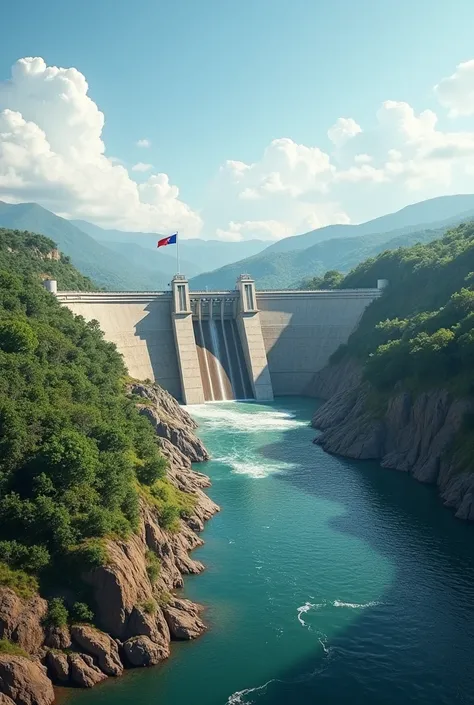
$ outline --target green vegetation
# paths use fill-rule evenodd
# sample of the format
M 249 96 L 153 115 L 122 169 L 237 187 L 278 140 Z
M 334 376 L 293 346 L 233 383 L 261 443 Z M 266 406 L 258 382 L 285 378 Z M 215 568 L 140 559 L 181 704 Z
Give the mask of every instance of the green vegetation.
M 25 599 L 32 597 L 38 589 L 38 583 L 35 577 L 32 576 L 21 570 L 15 570 L 11 568 L 4 562 L 0 562 L 0 584 L 11 589 L 19 596 Z
M 147 574 L 152 584 L 156 582 L 159 576 L 161 569 L 161 563 L 159 559 L 152 550 L 148 550 L 146 554 L 146 566 Z
M 71 612 L 71 621 L 74 623 L 92 623 L 94 619 L 94 614 L 87 604 L 82 602 L 75 602 L 72 607 Z
M 151 599 L 142 603 L 142 608 L 145 613 L 151 615 L 155 614 L 157 610 L 157 604 L 155 600 Z
M 159 523 L 161 527 L 172 532 L 179 531 L 179 519 L 190 515 L 194 508 L 196 501 L 192 495 L 183 492 L 172 485 L 166 478 L 156 480 L 152 485 L 141 487 L 141 492 L 145 499 L 150 504 L 156 509 Z
M 338 288 L 344 279 L 344 275 L 342 273 L 335 270 L 329 270 L 322 276 L 316 276 L 304 282 L 301 289 L 314 290 L 329 290 Z
M 22 656 L 29 659 L 29 656 L 21 647 L 14 643 L 13 643 L 6 639 L 0 639 L 0 654 L 5 654 L 17 656 Z
M 63 599 L 57 597 L 51 599 L 48 604 L 48 611 L 45 620 L 45 624 L 49 626 L 59 628 L 67 625 L 69 616 L 67 608 L 65 607 Z
M 389 391 L 400 380 L 414 389 L 446 386 L 461 395 L 474 394 L 474 370 L 472 363 L 474 346 L 474 223 L 468 223 L 451 230 L 441 239 L 428 244 L 388 251 L 361 264 L 345 277 L 341 285 L 345 289 L 371 286 L 379 278 L 387 278 L 390 283 L 383 296 L 368 307 L 357 330 L 352 334 L 347 345 L 339 349 L 333 357 L 334 361 L 349 353 L 365 363 L 365 376 L 378 391 Z
M 59 289 L 66 290 L 96 290 L 100 288 L 88 278 L 79 273 L 70 262 L 70 258 L 62 254 L 56 253 L 56 244 L 47 237 L 26 231 L 13 230 L 0 228 L 0 270 L 4 270 L 24 276 L 57 279 Z M 61 256 L 58 260 L 51 258 L 55 256 Z
M 59 583 L 69 580 L 68 588 L 80 590 L 78 577 L 82 571 L 108 563 L 107 539 L 125 537 L 138 527 L 140 494 L 151 499 L 163 525 L 173 530 L 175 519 L 190 509 L 193 500 L 172 487 L 165 478 L 166 462 L 161 453 L 152 427 L 125 393 L 126 370 L 115 346 L 105 341 L 97 323 L 75 317 L 41 286 L 41 275 L 46 272 L 56 277 L 64 286 L 90 288 L 90 282 L 76 272 L 64 258 L 54 261 L 43 258 L 55 245 L 41 236 L 3 231 L 0 240 L 0 264 L 9 268 L 0 270 L 0 556 L 0 584 L 8 585 L 22 596 L 30 596 L 38 587 L 38 579 L 53 594 Z M 55 622 L 65 619 L 59 601 L 51 601 L 49 616 Z M 73 617 L 88 621 L 93 616 L 87 606 L 75 604 Z

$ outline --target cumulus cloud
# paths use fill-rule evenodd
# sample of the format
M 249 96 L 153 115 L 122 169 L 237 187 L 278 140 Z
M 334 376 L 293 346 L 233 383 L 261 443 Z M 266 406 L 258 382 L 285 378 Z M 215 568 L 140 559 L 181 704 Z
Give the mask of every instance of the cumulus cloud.
M 471 192 L 474 169 L 474 131 L 442 131 L 438 125 L 438 114 L 428 109 L 418 112 L 404 101 L 385 100 L 375 114 L 375 121 L 369 129 L 363 129 L 353 118 L 339 118 L 327 133 L 336 148 L 331 156 L 316 146 L 299 145 L 289 138 L 274 139 L 253 164 L 230 159 L 219 168 L 217 194 L 219 203 L 227 205 L 219 212 L 218 237 L 235 240 L 259 237 L 276 239 L 333 223 L 358 222 L 395 210 L 415 201 L 450 193 Z M 467 70 L 473 62 L 467 62 L 462 71 L 458 67 L 455 76 L 462 74 L 465 88 Z M 454 105 L 452 89 L 450 103 L 445 103 L 450 110 Z M 222 222 L 227 213 L 232 214 L 226 224 Z M 468 110 L 464 94 L 463 111 Z M 206 220 L 212 219 L 212 214 L 205 213 Z
M 145 138 L 144 139 L 140 139 L 136 142 L 136 146 L 140 147 L 141 148 L 149 148 L 151 145 L 151 141 Z
M 453 117 L 470 115 L 474 114 L 474 59 L 460 63 L 452 75 L 443 79 L 434 87 L 434 91 L 439 101 L 442 106 L 449 109 L 449 116 Z
M 354 162 L 358 164 L 362 164 L 369 163 L 373 160 L 371 156 L 367 154 L 362 153 L 360 154 L 356 154 L 354 157 Z
M 11 80 L 0 83 L 0 199 L 11 202 L 36 201 L 56 212 L 73 217 L 88 219 L 106 227 L 163 232 L 176 229 L 193 238 L 201 232 L 203 215 L 206 236 L 234 242 L 254 238 L 274 240 L 334 223 L 360 222 L 416 201 L 448 193 L 471 192 L 474 169 L 474 130 L 441 130 L 437 113 L 429 109 L 418 111 L 404 101 L 384 100 L 369 123 L 362 127 L 351 117 L 340 117 L 327 131 L 333 146 L 330 153 L 321 146 L 300 144 L 289 137 L 274 139 L 250 162 L 230 158 L 221 165 L 209 186 L 207 201 L 199 215 L 180 199 L 179 188 L 163 173 L 155 173 L 152 165 L 139 161 L 128 171 L 120 160 L 107 156 L 102 137 L 105 117 L 89 95 L 87 81 L 80 71 L 47 66 L 42 59 L 26 58 L 14 64 Z M 474 114 L 474 60 L 460 64 L 452 75 L 440 81 L 434 90 L 441 105 L 453 116 Z M 151 143 L 143 138 L 135 144 L 146 149 Z M 142 174 L 140 184 L 133 179 L 133 173 Z
M 134 164 L 131 169 L 136 172 L 145 172 L 149 171 L 153 169 L 153 165 L 147 163 L 139 162 L 135 164 Z
M 337 147 L 343 146 L 346 142 L 362 132 L 362 129 L 354 119 L 341 117 L 337 119 L 336 123 L 330 127 L 327 133 L 330 140 Z
M 177 228 L 193 236 L 200 232 L 201 218 L 179 199 L 178 187 L 169 185 L 167 174 L 152 174 L 144 184 L 139 185 L 130 177 L 126 168 L 115 159 L 106 158 L 102 135 L 104 115 L 88 94 L 88 85 L 84 76 L 75 68 L 65 69 L 47 65 L 42 58 L 25 58 L 16 62 L 12 69 L 11 79 L 0 84 L 0 198 L 7 198 L 11 201 L 36 201 L 53 211 L 78 218 L 90 219 L 106 226 L 140 230 L 164 231 Z

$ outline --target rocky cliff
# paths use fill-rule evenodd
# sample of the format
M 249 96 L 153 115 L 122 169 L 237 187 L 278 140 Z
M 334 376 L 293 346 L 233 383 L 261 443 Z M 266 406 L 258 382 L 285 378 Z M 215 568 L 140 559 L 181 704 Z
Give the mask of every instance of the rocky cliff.
M 314 441 L 328 452 L 359 459 L 380 459 L 382 467 L 409 472 L 419 481 L 436 484 L 445 504 L 454 509 L 458 518 L 474 520 L 474 469 L 456 448 L 456 439 L 461 431 L 465 414 L 474 410 L 474 402 L 469 399 L 458 399 L 442 388 L 415 394 L 400 388 L 395 388 L 386 405 L 378 409 L 374 408 L 370 385 L 361 381 L 361 368 L 354 361 L 346 359 L 339 363 L 329 366 L 315 376 L 311 390 L 312 395 L 328 400 L 314 413 L 312 426 L 323 431 Z
M 80 624 L 54 628 L 45 626 L 47 602 L 37 595 L 25 600 L 7 586 L 0 587 L 0 639 L 17 653 L 0 653 L 0 703 L 15 703 L 19 705 L 49 705 L 54 699 L 52 684 L 92 687 L 109 677 L 120 676 L 125 667 L 155 665 L 170 655 L 170 641 L 195 639 L 207 628 L 201 618 L 202 607 L 176 595 L 174 590 L 183 586 L 183 575 L 201 572 L 205 567 L 188 554 L 203 542 L 196 533 L 203 529 L 203 523 L 220 509 L 202 490 L 210 484 L 208 477 L 192 470 L 191 463 L 208 459 L 207 451 L 194 433 L 196 424 L 168 393 L 154 385 L 131 383 L 128 390 L 133 396 L 141 413 L 148 417 L 155 428 L 163 453 L 168 460 L 167 479 L 173 486 L 192 497 L 192 508 L 171 531 L 161 528 L 155 508 L 144 497 L 141 501 L 139 530 L 126 540 L 107 540 L 107 563 L 83 575 L 83 582 L 89 586 L 95 602 L 96 625 Z M 150 572 L 150 558 L 153 557 L 154 573 Z

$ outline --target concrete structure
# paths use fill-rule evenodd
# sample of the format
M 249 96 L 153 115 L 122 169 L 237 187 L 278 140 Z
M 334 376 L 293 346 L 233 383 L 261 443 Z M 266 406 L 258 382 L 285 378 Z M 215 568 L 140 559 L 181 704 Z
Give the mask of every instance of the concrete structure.
M 172 319 L 176 353 L 180 373 L 182 401 L 186 404 L 197 404 L 204 403 L 205 399 L 193 327 L 192 314 L 189 292 L 189 283 L 183 275 L 176 275 L 172 281 L 172 290 L 173 306 Z
M 55 280 L 46 279 L 44 280 L 43 281 L 43 285 L 49 293 L 57 294 L 57 281 Z
M 237 284 L 239 295 L 239 307 L 237 313 L 237 323 L 246 361 L 254 391 L 254 398 L 258 401 L 272 401 L 274 397 L 268 362 L 262 331 L 259 312 L 257 308 L 257 300 L 254 281 L 247 275 L 240 275 Z
M 58 292 L 58 299 L 75 313 L 98 321 L 106 339 L 116 344 L 132 377 L 155 380 L 183 403 L 200 403 L 205 400 L 236 398 L 250 394 L 258 401 L 272 400 L 273 395 L 303 395 L 314 374 L 328 362 L 330 356 L 356 327 L 367 305 L 383 294 L 383 287 L 363 290 L 303 291 L 257 291 L 251 278 L 243 274 L 239 279 L 236 290 L 223 292 L 191 292 L 184 276 L 178 275 L 173 279 L 171 292 Z
M 331 355 L 342 343 L 346 343 L 351 333 L 356 327 L 366 307 L 383 292 L 376 289 L 362 290 L 300 291 L 270 291 L 256 292 L 262 333 L 274 394 L 278 396 L 285 395 L 302 395 L 310 383 L 314 374 L 326 365 Z

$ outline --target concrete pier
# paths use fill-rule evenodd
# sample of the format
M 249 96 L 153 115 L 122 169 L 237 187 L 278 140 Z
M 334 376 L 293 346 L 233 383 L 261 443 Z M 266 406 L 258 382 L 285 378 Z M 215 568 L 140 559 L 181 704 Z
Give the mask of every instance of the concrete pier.
M 254 392 L 254 396 L 257 401 L 272 401 L 274 397 L 266 352 L 262 332 L 260 317 L 258 309 L 254 282 L 248 275 L 241 275 L 237 283 L 239 294 L 239 309 L 237 315 L 237 324 L 250 377 Z
M 181 384 L 181 399 L 186 404 L 200 404 L 205 402 L 203 387 L 194 334 L 188 282 L 183 275 L 176 275 L 172 281 L 172 289 L 173 309 L 172 316 L 176 355 L 178 362 Z

